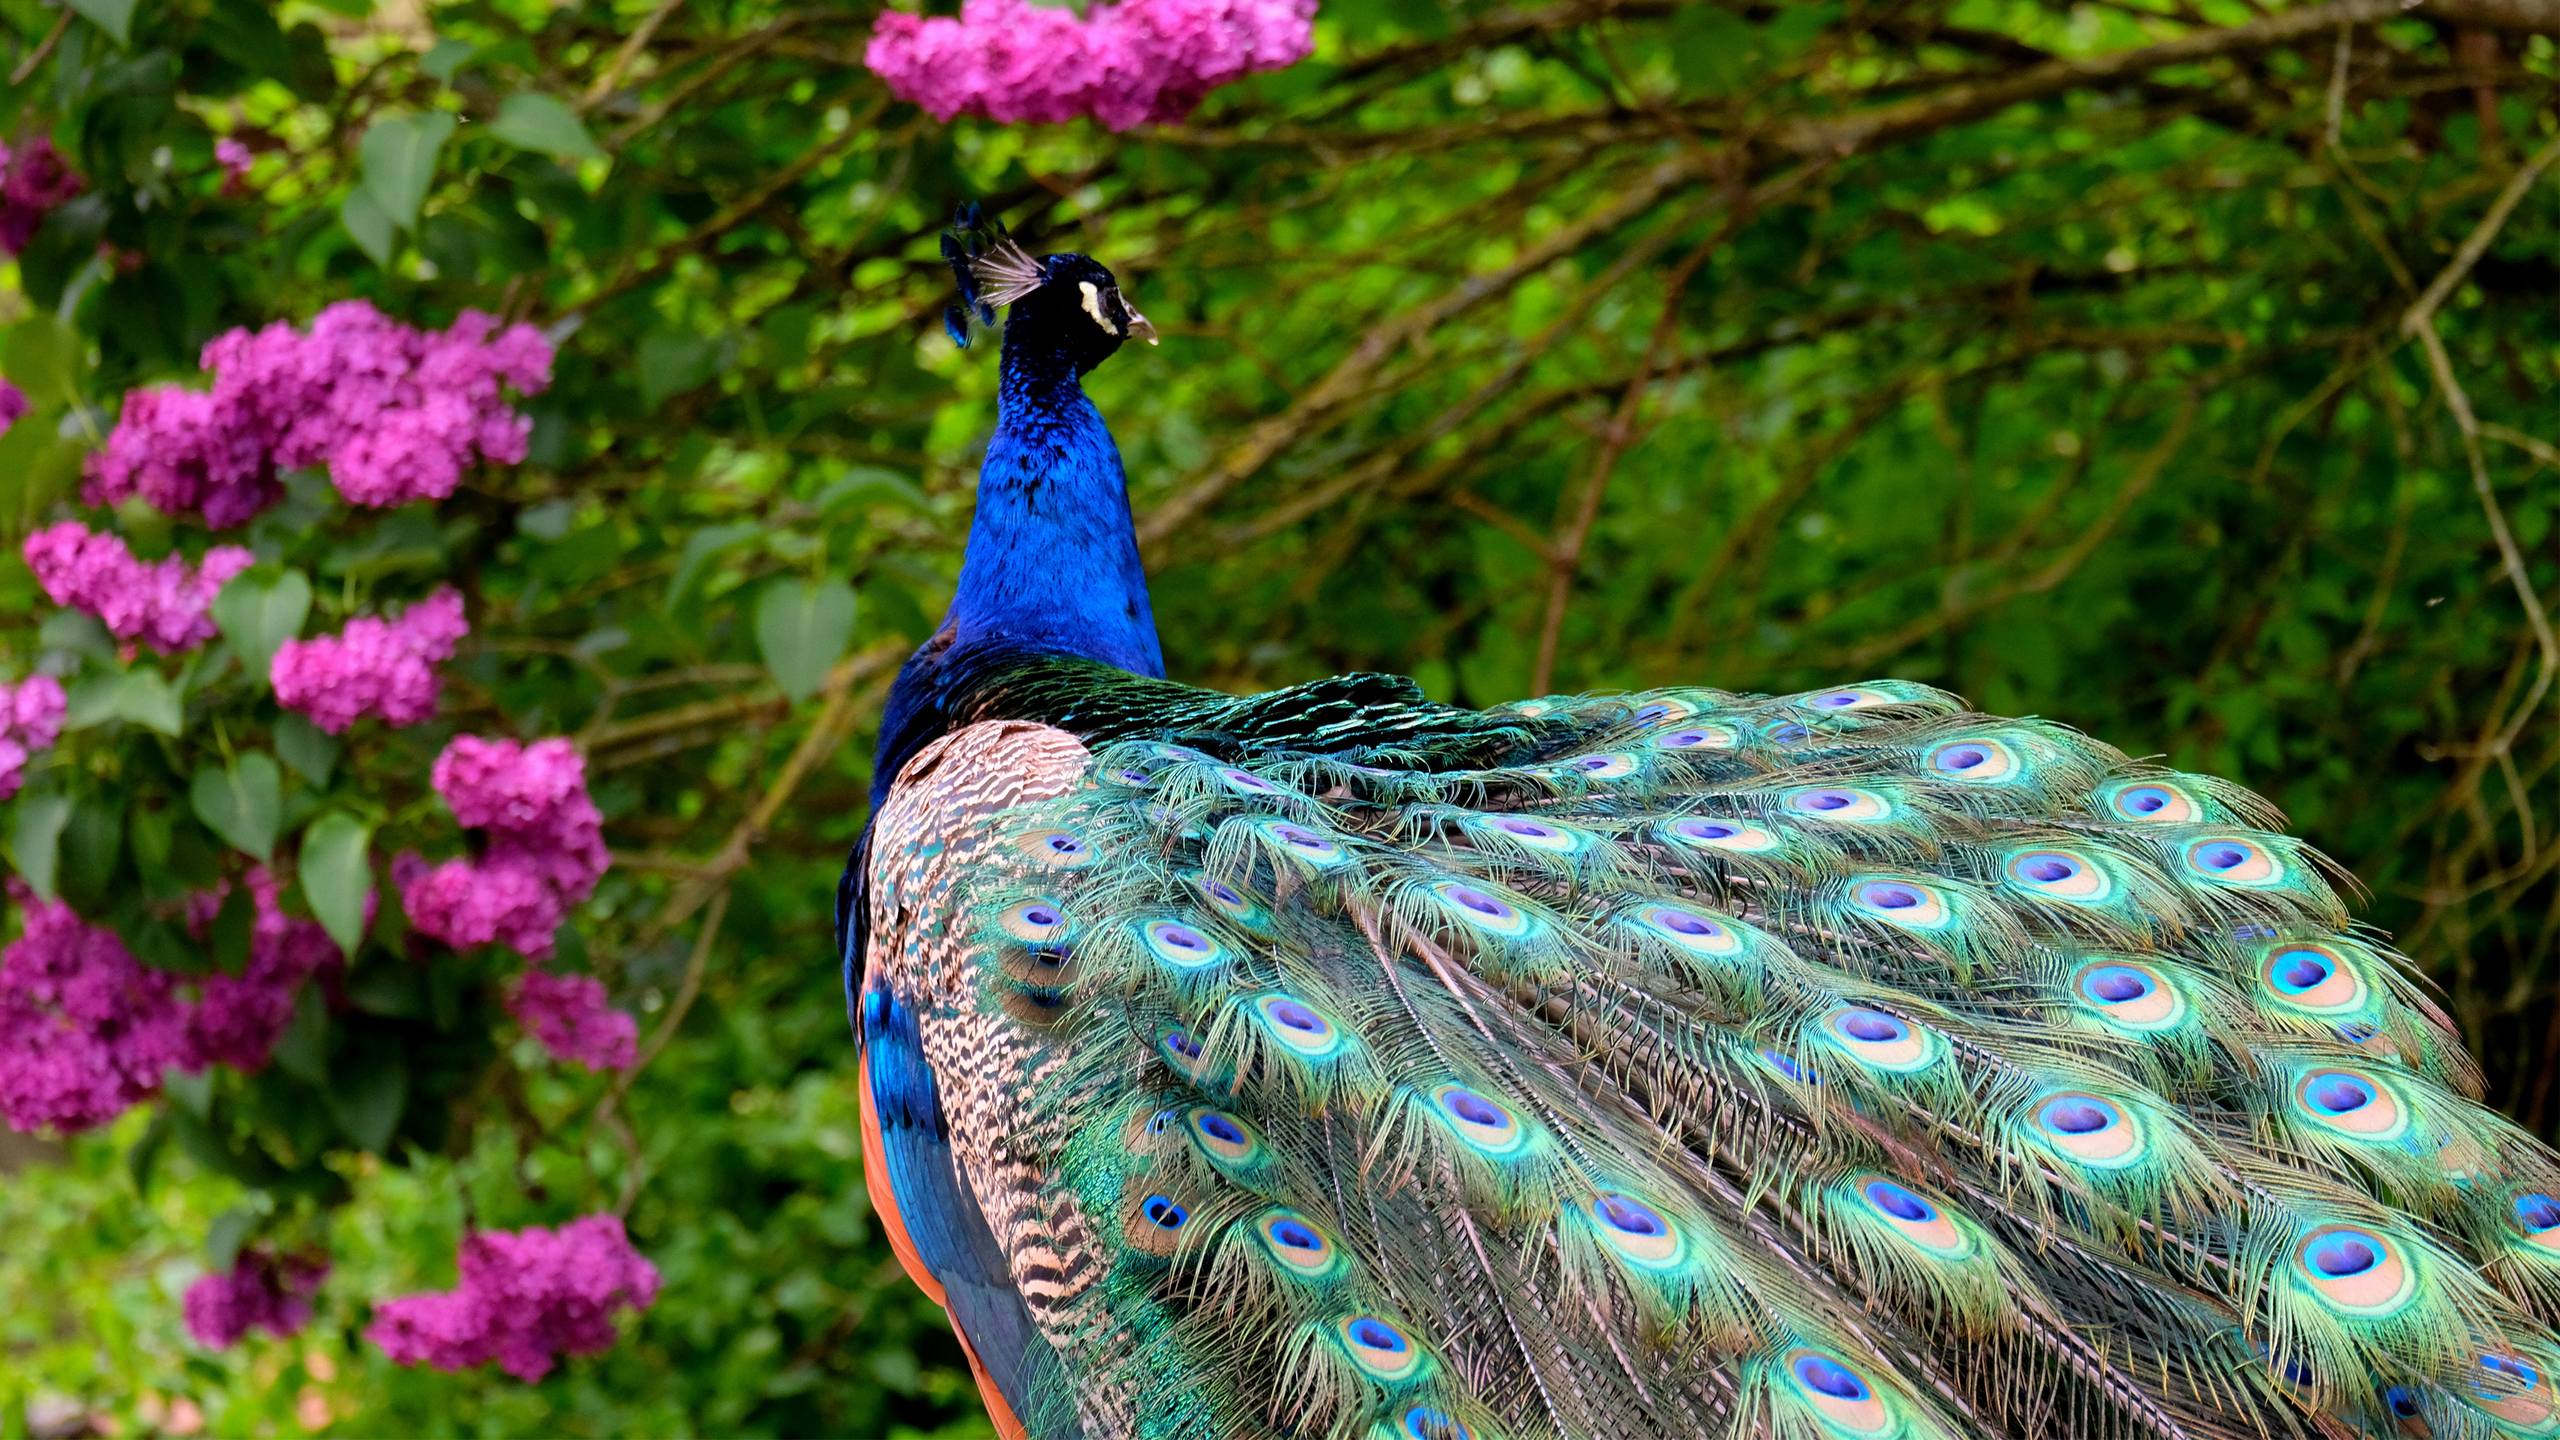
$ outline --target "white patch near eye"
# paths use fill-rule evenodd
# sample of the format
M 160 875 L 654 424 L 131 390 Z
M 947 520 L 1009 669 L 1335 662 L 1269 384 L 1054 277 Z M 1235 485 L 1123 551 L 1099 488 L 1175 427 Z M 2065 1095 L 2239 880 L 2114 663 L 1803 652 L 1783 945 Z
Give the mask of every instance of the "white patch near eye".
M 1083 281 L 1078 283 L 1082 296 L 1082 308 L 1108 333 L 1115 335 L 1121 334 L 1120 327 L 1105 312 L 1102 305 L 1100 292 L 1095 282 Z

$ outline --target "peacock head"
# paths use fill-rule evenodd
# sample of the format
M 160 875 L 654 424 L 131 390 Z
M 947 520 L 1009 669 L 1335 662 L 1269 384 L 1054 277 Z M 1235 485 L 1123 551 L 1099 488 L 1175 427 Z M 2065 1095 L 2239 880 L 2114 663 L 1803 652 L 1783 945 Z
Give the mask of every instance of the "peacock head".
M 1078 376 L 1093 369 L 1134 336 L 1155 345 L 1158 337 L 1152 324 L 1127 301 L 1111 271 L 1090 257 L 1072 252 L 1033 257 L 1012 240 L 1000 223 L 986 220 L 974 205 L 964 206 L 942 238 L 942 251 L 958 282 L 960 302 L 945 309 L 945 325 L 957 344 L 967 347 L 971 323 L 993 326 L 998 307 L 1011 307 L 1006 322 L 1007 350 L 1062 358 Z

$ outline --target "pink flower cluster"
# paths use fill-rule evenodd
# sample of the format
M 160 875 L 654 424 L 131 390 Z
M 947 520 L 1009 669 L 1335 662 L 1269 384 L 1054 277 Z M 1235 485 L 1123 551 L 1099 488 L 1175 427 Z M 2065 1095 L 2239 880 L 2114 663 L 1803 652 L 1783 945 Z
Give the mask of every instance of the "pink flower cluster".
M 200 1344 L 213 1349 L 227 1349 L 255 1328 L 280 1338 L 298 1333 L 312 1317 L 312 1299 L 331 1267 L 317 1257 L 278 1257 L 259 1250 L 242 1253 L 229 1270 L 207 1274 L 189 1287 L 183 1297 L 184 1320 L 189 1331 Z
M 235 137 L 226 136 L 216 139 L 213 149 L 215 161 L 224 178 L 225 193 L 235 193 L 245 186 L 248 174 L 254 162 L 254 155 L 247 145 Z
M 171 975 L 139 963 L 113 932 L 83 923 L 65 903 L 37 901 L 23 886 L 12 884 L 9 895 L 26 912 L 23 935 L 0 953 L 0 1118 L 15 1130 L 79 1131 L 103 1124 L 157 1091 L 165 1070 L 188 1059 L 188 1015 Z
M 632 1248 L 620 1219 L 608 1214 L 590 1215 L 553 1230 L 535 1227 L 516 1232 L 481 1232 L 465 1237 L 458 1258 L 461 1282 L 455 1290 L 400 1297 L 381 1304 L 367 1334 L 394 1362 L 457 1371 L 493 1361 L 527 1384 L 543 1379 L 561 1355 L 595 1354 L 612 1347 L 617 1310 L 646 1311 L 661 1286 L 658 1270 Z
M 629 1068 L 637 1062 L 637 1021 L 630 1013 L 610 1007 L 604 985 L 593 977 L 533 971 L 522 976 L 508 997 L 508 1010 L 556 1059 L 577 1063 L 595 1071 Z
M 269 675 L 280 705 L 306 715 L 323 731 L 341 734 L 366 714 L 376 715 L 395 727 L 416 724 L 433 715 L 440 696 L 436 665 L 450 658 L 459 640 L 468 632 L 460 593 L 445 587 L 390 621 L 368 617 L 351 620 L 339 635 L 286 641 L 273 657 Z
M 117 638 L 145 643 L 163 653 L 176 654 L 203 644 L 219 633 L 210 615 L 211 604 L 224 583 L 255 562 L 253 552 L 238 546 L 214 546 L 195 567 L 174 554 L 156 562 L 140 562 L 120 537 L 91 531 L 77 521 L 63 521 L 28 536 L 22 554 L 43 590 L 54 603 L 95 614 Z
M 29 412 L 31 405 L 23 391 L 13 383 L 0 377 L 0 435 L 5 435 L 12 426 Z
M 488 831 L 488 842 L 480 859 L 452 859 L 433 866 L 411 852 L 394 862 L 394 878 L 402 888 L 404 909 L 415 931 L 459 948 L 499 941 L 537 959 L 547 956 L 568 908 L 589 896 L 609 864 L 599 813 L 586 792 L 583 760 L 569 740 L 555 737 L 532 744 L 462 735 L 451 742 L 431 770 L 433 784 L 461 825 Z
M 267 1065 L 290 1020 L 300 986 L 340 966 L 338 951 L 319 924 L 286 916 L 277 904 L 277 884 L 262 868 L 245 878 L 256 908 L 249 956 L 240 974 L 213 973 L 196 982 L 192 1000 L 181 978 L 140 963 L 111 930 L 82 922 L 66 903 L 38 901 L 21 885 L 9 892 L 26 913 L 23 935 L 0 953 L 0 1117 L 13 1129 L 78 1131 L 105 1123 L 158 1091 L 166 1068 L 196 1071 L 217 1063 L 252 1072 Z M 228 885 L 190 902 L 187 919 L 199 938 L 218 910 Z
M 46 214 L 79 194 L 84 186 L 78 176 L 70 171 L 50 139 L 41 136 L 12 147 L 0 142 L 0 252 L 15 256 L 26 248 Z
M 1115 131 L 1184 119 L 1212 89 L 1256 72 L 1285 68 L 1311 54 L 1316 0 L 1129 0 L 1094 6 L 1082 20 L 1064 6 L 1035 5 L 1025 0 L 963 0 L 958 18 L 927 18 L 894 11 L 881 15 L 865 53 L 865 65 L 897 94 L 946 121 L 966 111 L 1006 123 L 1053 123 L 1091 116 Z
M 68 700 L 59 680 L 37 673 L 13 685 L 0 681 L 0 801 L 14 796 L 22 785 L 25 766 L 37 752 L 48 749 L 58 737 Z
M 278 905 L 278 882 L 262 867 L 250 870 L 245 880 L 255 908 L 249 957 L 239 974 L 215 973 L 199 982 L 197 1000 L 188 1014 L 188 1070 L 219 1062 L 249 1074 L 265 1068 L 291 1020 L 298 991 L 313 977 L 334 973 L 342 966 L 338 948 L 319 923 L 287 916 Z M 189 904 L 190 929 L 201 939 L 230 890 L 228 884 L 198 896 Z
M 280 471 L 325 465 L 341 495 L 355 504 L 381 507 L 450 496 L 473 458 L 519 463 L 525 456 L 531 421 L 508 407 L 502 390 L 536 393 L 548 384 L 553 357 L 551 345 L 529 325 L 505 327 L 488 315 L 467 311 L 441 334 L 392 321 L 364 301 L 346 301 L 323 309 L 305 334 L 282 322 L 257 330 L 235 329 L 207 343 L 200 361 L 215 379 L 206 392 L 167 387 L 132 392 L 105 447 L 90 459 L 85 498 L 101 506 L 137 495 L 168 514 L 193 513 L 214 529 L 243 524 L 281 496 Z

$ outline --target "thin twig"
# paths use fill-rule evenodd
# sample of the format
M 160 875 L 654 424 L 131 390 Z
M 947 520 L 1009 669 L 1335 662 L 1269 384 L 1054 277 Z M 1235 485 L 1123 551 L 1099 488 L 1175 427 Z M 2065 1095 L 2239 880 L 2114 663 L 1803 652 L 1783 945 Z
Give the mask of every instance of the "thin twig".
M 8 83 L 13 87 L 24 84 L 53 52 L 66 32 L 74 16 L 74 11 L 68 3 L 63 3 L 55 22 L 35 48 L 11 72 Z

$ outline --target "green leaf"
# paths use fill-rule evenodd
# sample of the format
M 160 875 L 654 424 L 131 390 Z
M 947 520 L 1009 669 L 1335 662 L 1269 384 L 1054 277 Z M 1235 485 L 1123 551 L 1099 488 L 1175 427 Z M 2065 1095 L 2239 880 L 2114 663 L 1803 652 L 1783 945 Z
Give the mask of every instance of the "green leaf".
M 266 572 L 266 567 L 257 567 L 239 574 L 225 584 L 212 603 L 212 616 L 251 677 L 262 684 L 268 680 L 273 656 L 285 641 L 297 637 L 312 605 L 312 587 L 301 571 Z
M 441 83 L 450 84 L 457 73 L 480 53 L 480 47 L 469 42 L 451 38 L 441 38 L 430 48 L 420 62 L 421 71 Z
M 111 900 L 124 847 L 124 795 L 111 791 L 80 796 L 57 845 L 62 895 L 84 913 L 99 913 Z
M 669 583 L 664 603 L 669 612 L 682 613 L 696 586 L 701 583 L 710 566 L 724 553 L 765 533 L 768 527 L 759 521 L 740 521 L 704 527 L 689 534 L 684 545 L 675 574 Z
M 56 884 L 61 836 L 73 810 L 70 796 L 58 793 L 27 793 L 16 802 L 11 848 L 12 867 L 36 893 L 48 900 L 57 898 Z
M 332 1116 L 347 1136 L 363 1149 L 379 1152 L 385 1148 L 396 1129 L 407 1099 L 409 1079 L 406 1063 L 399 1049 L 379 1044 L 356 1044 L 340 1054 L 324 1093 Z
M 129 45 L 131 23 L 139 0 L 69 0 L 70 8 L 101 28 L 121 46 Z
M 198 770 L 189 788 L 193 811 L 208 828 L 240 850 L 264 862 L 271 860 L 282 814 L 281 774 L 273 758 L 259 751 L 242 755 L 229 767 Z
M 286 765 L 314 787 L 326 787 L 341 749 L 341 742 L 299 713 L 287 712 L 277 720 L 272 737 L 276 752 Z
M 393 256 L 396 233 L 392 221 L 368 190 L 359 187 L 349 192 L 340 204 L 340 219 L 361 250 L 379 266 L 388 267 Z
M 373 123 L 360 143 L 365 188 L 390 224 L 401 230 L 413 229 L 433 179 L 437 156 L 458 125 L 454 116 L 443 112 L 389 116 Z
M 713 347 L 711 342 L 699 336 L 660 329 L 641 338 L 636 357 L 640 389 L 644 404 L 654 409 L 672 396 L 695 388 L 710 379 L 713 366 Z
M 165 1151 L 171 1135 L 171 1121 L 167 1112 L 163 1110 L 154 1113 L 145 1131 L 133 1144 L 126 1157 L 128 1172 L 137 1194 L 147 1196 L 161 1156 Z
M 368 859 L 370 826 L 344 811 L 332 811 L 315 820 L 304 833 L 299 858 L 299 881 L 313 913 L 344 953 L 351 955 L 362 940 L 364 926 L 365 899 L 373 879 Z
M 0 344 L 0 373 L 40 405 L 49 406 L 77 400 L 87 371 L 87 345 L 72 326 L 50 314 L 37 313 L 10 328 L 4 344 Z
M 245 887 L 234 885 L 226 891 L 199 943 L 214 972 L 237 976 L 245 972 L 252 957 L 257 920 L 257 906 Z
M 376 963 L 359 967 L 347 983 L 347 998 L 356 1009 L 371 1014 L 395 1018 L 414 1018 L 425 1011 L 424 983 L 419 965 L 403 960 L 394 963 Z M 383 907 L 395 913 L 397 907 Z
M 185 1113 L 200 1119 L 209 1116 L 212 1105 L 213 1070 L 209 1069 L 191 1072 L 173 1067 L 164 1073 L 162 1088 L 164 1093 Z
M 785 694 L 796 703 L 815 693 L 849 646 L 857 601 L 852 586 L 838 579 L 809 583 L 794 579 L 779 579 L 767 585 L 759 597 L 755 618 L 756 636 L 766 665 Z
M 566 160 L 602 158 L 603 154 L 574 111 L 558 99 L 536 92 L 522 92 L 506 97 L 486 132 L 516 147 Z
M 228 1271 L 236 1262 L 240 1252 L 264 1215 L 264 1207 L 243 1201 L 226 1209 L 208 1227 L 205 1244 L 208 1266 L 217 1271 Z
M 154 670 L 138 669 L 126 673 L 114 683 L 107 696 L 106 715 L 141 725 L 172 737 L 179 736 L 183 727 L 183 709 L 179 692 L 167 679 Z
M 326 1084 L 328 1005 L 317 985 L 304 985 L 296 996 L 294 1013 L 274 1051 L 274 1062 L 286 1073 L 316 1086 Z

